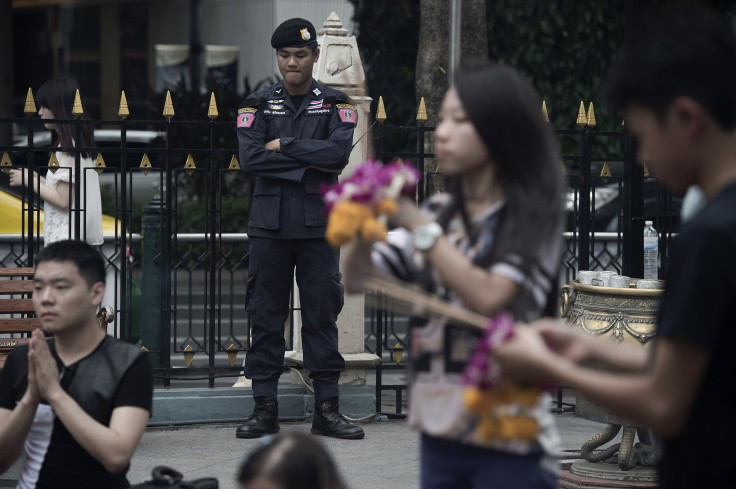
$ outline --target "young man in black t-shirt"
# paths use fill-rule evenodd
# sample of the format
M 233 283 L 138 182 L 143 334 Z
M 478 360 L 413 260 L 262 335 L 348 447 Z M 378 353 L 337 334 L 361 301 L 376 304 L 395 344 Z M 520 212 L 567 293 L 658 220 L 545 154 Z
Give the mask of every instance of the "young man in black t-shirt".
M 151 412 L 152 396 L 152 370 L 148 358 L 137 348 L 106 335 L 97 322 L 96 311 L 104 295 L 105 279 L 104 263 L 98 251 L 82 241 L 59 241 L 45 248 L 37 255 L 33 297 L 34 308 L 44 330 L 34 330 L 30 344 L 14 348 L 8 357 L 0 382 L 0 474 L 12 465 L 23 450 L 25 458 L 19 481 L 19 488 L 124 488 L 130 486 L 125 476 L 132 456 L 140 440 Z M 43 333 L 53 334 L 53 339 L 47 340 Z
M 662 437 L 662 456 L 658 464 L 660 488 L 736 487 L 736 419 L 731 388 L 736 369 L 732 350 L 736 342 L 734 319 L 736 292 L 736 40 L 730 26 L 716 14 L 702 8 L 671 9 L 644 25 L 614 64 L 608 76 L 605 93 L 612 107 L 623 109 L 626 126 L 638 142 L 638 157 L 664 182 L 675 190 L 684 190 L 690 185 L 699 185 L 709 203 L 683 227 L 673 247 L 664 297 L 658 319 L 656 341 L 651 351 L 620 346 L 611 349 L 608 339 L 580 334 L 557 325 L 541 324 L 538 329 L 518 328 L 516 339 L 495 352 L 508 373 L 527 378 L 545 377 L 575 388 L 593 401 L 618 414 L 655 429 Z M 593 371 L 579 365 L 589 361 L 603 362 L 627 373 L 614 375 Z

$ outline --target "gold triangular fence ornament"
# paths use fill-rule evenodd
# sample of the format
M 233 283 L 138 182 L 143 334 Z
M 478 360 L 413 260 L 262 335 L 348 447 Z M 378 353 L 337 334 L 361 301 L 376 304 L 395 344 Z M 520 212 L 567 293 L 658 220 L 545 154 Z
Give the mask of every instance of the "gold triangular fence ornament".
M 564 163 L 565 162 L 560 161 L 560 165 L 561 169 L 563 175 L 567 175 L 566 167 Z
M 124 119 L 129 116 L 129 110 L 127 101 L 126 96 L 124 91 L 121 91 L 121 95 L 119 108 L 118 115 L 119 118 Z
M 149 348 L 148 350 L 145 346 L 141 346 L 141 350 L 145 352 L 149 352 Z
M 420 122 L 424 122 L 427 121 L 427 115 L 424 97 L 421 97 L 419 105 L 419 107 L 417 115 L 416 120 Z
M 208 111 L 208 118 L 212 119 L 216 119 L 219 115 L 216 103 L 215 96 L 214 92 L 212 92 L 209 106 Z
M 612 176 L 610 168 L 607 162 L 604 162 L 604 164 L 602 168 L 600 176 L 605 184 L 606 182 L 607 184 L 608 179 Z
M 146 153 L 143 154 L 142 160 L 140 165 L 141 171 L 144 175 L 145 177 L 149 173 L 152 166 L 148 157 Z
M 170 93 L 170 90 L 167 90 L 163 112 L 163 116 L 169 120 L 174 116 L 174 110 L 172 101 Z
M 233 154 L 230 161 L 229 165 L 229 169 L 231 173 L 235 176 L 241 169 L 239 162 L 236 156 Z
M 583 101 L 581 101 L 580 103 L 576 124 L 577 126 L 584 127 L 587 123 L 587 118 Z
M 24 109 L 24 114 L 28 115 L 32 115 L 37 113 L 37 111 L 32 91 L 32 90 L 29 86 L 28 90 L 27 95 L 25 102 Z
M 547 111 L 546 101 L 543 100 L 542 109 L 542 113 L 544 118 L 546 122 L 549 122 L 548 109 Z
M 643 176 L 646 178 L 650 177 L 650 173 L 646 164 L 645 162 L 643 165 Z
M 230 366 L 234 366 L 236 359 L 237 359 L 238 351 L 237 347 L 233 344 L 232 345 L 231 343 L 227 349 L 227 354 Z
M 106 165 L 103 157 L 101 153 L 98 153 L 97 157 L 94 164 L 95 171 L 99 174 L 103 174 L 102 173 L 106 167 Z
M 193 359 L 194 353 L 187 353 L 192 351 L 194 349 L 189 344 L 184 348 L 184 352 L 183 354 L 185 362 L 187 368 L 191 366 Z
M 402 359 L 405 348 L 399 343 L 397 343 L 392 350 L 393 355 L 395 363 L 399 365 Z
M 587 114 L 587 125 L 590 127 L 594 127 L 596 126 L 596 122 L 594 110 L 593 102 L 590 102 Z
M 81 116 L 84 112 L 81 100 L 79 89 L 77 89 L 75 95 L 75 97 L 73 105 L 72 114 L 77 117 Z
M 56 153 L 51 153 L 48 166 L 49 171 L 51 171 L 54 175 L 60 166 L 57 158 L 55 154 Z
M 193 158 L 191 154 L 188 154 L 184 167 L 187 174 L 191 177 L 193 175 L 195 168 L 196 170 L 196 165 Z
M 387 115 L 386 113 L 382 96 L 379 96 L 378 106 L 377 109 L 376 116 L 376 120 L 381 123 L 382 123 L 387 119 Z
M 8 174 L 12 166 L 12 162 L 7 152 L 3 152 L 2 160 L 1 160 L 0 164 L 0 168 L 2 168 L 2 172 L 6 174 Z

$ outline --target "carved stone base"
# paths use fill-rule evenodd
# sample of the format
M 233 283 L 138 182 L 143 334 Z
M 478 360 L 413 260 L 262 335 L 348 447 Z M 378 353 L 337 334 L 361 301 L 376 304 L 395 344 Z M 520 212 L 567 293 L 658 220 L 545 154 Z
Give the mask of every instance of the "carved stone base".
M 653 489 L 658 487 L 655 468 L 643 467 L 636 467 L 627 471 L 620 470 L 617 465 L 605 463 L 595 463 L 584 461 L 576 461 L 572 466 L 561 470 L 558 485 L 559 489 Z

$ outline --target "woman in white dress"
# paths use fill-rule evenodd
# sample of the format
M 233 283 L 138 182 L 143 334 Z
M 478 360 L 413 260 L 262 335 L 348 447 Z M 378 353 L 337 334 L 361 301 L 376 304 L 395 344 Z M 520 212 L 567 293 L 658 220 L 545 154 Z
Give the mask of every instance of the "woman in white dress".
M 74 169 L 77 150 L 55 152 L 60 167 L 54 172 L 49 170 L 43 178 L 33 171 L 32 176 L 27 169 L 14 169 L 10 171 L 10 186 L 31 186 L 44 202 L 44 245 L 65 239 L 78 238 L 86 240 L 89 244 L 98 245 L 103 243 L 101 201 L 98 175 L 94 169 L 93 155 L 88 149 L 94 147 L 93 128 L 91 124 L 81 124 L 79 128 L 79 141 L 74 141 L 77 130 L 74 124 L 62 122 L 73 119 L 72 112 L 75 95 L 79 87 L 75 81 L 65 76 L 61 76 L 48 81 L 39 88 L 36 97 L 41 119 L 56 120 L 44 124 L 45 128 L 52 131 L 52 146 L 68 149 L 79 148 L 81 177 L 76 177 Z M 73 216 L 78 209 L 81 214 L 81 236 L 76 236 Z M 81 180 L 80 204 L 75 203 L 75 185 Z M 88 119 L 85 114 L 81 117 Z

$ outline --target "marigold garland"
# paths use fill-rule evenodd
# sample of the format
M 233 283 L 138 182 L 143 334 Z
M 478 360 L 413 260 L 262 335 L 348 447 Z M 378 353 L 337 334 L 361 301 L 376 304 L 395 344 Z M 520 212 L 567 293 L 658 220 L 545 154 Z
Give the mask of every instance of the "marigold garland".
M 507 314 L 502 314 L 490 320 L 484 333 L 464 372 L 463 382 L 465 386 L 464 401 L 467 410 L 478 417 L 476 432 L 481 439 L 490 441 L 495 440 L 513 440 L 534 441 L 539 433 L 539 427 L 533 413 L 542 391 L 535 387 L 519 385 L 502 380 L 499 366 L 491 358 L 493 349 L 512 338 L 514 334 L 512 318 Z

